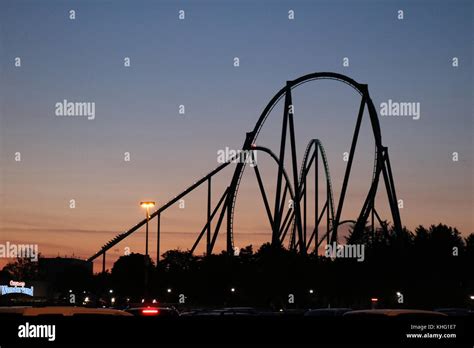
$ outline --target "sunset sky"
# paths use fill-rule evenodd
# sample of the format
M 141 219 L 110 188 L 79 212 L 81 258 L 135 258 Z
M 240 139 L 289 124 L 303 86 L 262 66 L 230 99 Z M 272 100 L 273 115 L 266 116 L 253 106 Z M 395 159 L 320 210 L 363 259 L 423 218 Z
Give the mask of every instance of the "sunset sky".
M 403 200 L 402 223 L 408 227 L 444 223 L 458 228 L 464 236 L 474 231 L 473 118 L 473 1 L 214 1 L 0 1 L 0 242 L 37 244 L 43 256 L 91 257 L 105 242 L 136 224 L 145 214 L 138 202 L 151 199 L 161 205 L 217 166 L 217 151 L 224 148 L 239 149 L 269 100 L 287 81 L 315 71 L 337 71 L 367 85 L 378 112 L 383 101 L 420 102 L 421 118 L 380 116 L 383 145 L 388 146 L 398 197 Z M 293 95 L 299 161 L 310 138 L 322 139 L 327 154 L 337 203 L 345 167 L 342 154 L 349 150 L 360 98 L 350 87 L 335 81 L 315 81 L 296 88 Z M 239 191 L 235 227 L 236 246 L 259 245 L 270 240 L 271 234 L 254 174 L 247 168 Z M 185 199 L 185 208 L 173 207 L 162 216 L 162 251 L 174 248 L 189 249 L 206 220 L 206 186 Z M 368 118 L 364 120 L 342 219 L 356 219 L 370 184 L 374 152 Z M 278 104 L 263 127 L 258 143 L 278 151 L 283 103 Z M 95 119 L 55 116 L 55 103 L 64 101 L 95 102 Z M 140 231 L 111 250 L 107 267 L 130 246 L 132 252 L 144 252 L 144 231 Z M 258 158 L 268 190 L 273 193 L 277 167 L 261 153 Z M 217 202 L 232 173 L 233 166 L 214 180 L 213 202 Z M 380 211 L 390 220 L 383 190 L 379 190 Z M 151 254 L 155 258 L 155 221 L 151 226 Z M 224 232 L 217 243 L 217 251 L 225 246 Z M 288 10 L 295 10 L 295 20 L 288 20 Z M 130 57 L 131 67 L 124 67 L 124 57 Z M 180 104 L 185 105 L 185 115 L 177 113 Z M 404 10 L 404 20 L 397 19 L 399 9 Z M 452 67 L 453 56 L 458 58 L 459 67 Z M 76 10 L 74 21 L 69 18 L 69 10 Z M 185 20 L 178 19 L 180 9 L 185 11 Z M 15 67 L 15 57 L 21 58 L 21 67 Z M 240 67 L 234 67 L 234 57 L 240 58 Z M 343 67 L 343 57 L 349 58 L 349 67 Z M 16 152 L 21 152 L 21 161 L 14 161 Z M 124 161 L 125 152 L 130 152 L 130 162 Z M 459 161 L 453 161 L 453 152 L 459 153 Z M 77 207 L 70 209 L 70 200 L 74 199 Z M 0 267 L 10 260 L 0 258 Z

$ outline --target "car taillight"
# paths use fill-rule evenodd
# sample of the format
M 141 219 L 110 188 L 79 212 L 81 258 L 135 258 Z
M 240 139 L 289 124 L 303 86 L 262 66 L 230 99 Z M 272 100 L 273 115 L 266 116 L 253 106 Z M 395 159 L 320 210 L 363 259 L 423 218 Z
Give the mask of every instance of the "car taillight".
M 148 316 L 152 316 L 157 315 L 159 314 L 159 310 L 156 308 L 147 308 L 142 310 L 142 315 Z

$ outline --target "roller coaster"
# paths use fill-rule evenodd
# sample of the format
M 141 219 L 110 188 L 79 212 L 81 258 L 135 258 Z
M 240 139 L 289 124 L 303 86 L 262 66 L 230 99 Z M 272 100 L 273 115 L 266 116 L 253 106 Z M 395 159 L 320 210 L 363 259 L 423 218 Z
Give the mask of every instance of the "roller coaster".
M 396 232 L 402 229 L 394 181 L 387 147 L 382 144 L 381 131 L 377 113 L 369 94 L 367 85 L 358 83 L 345 75 L 331 72 L 315 72 L 288 82 L 273 97 L 265 107 L 252 131 L 247 133 L 241 150 L 254 154 L 259 151 L 270 156 L 278 166 L 273 208 L 270 204 L 261 173 L 255 161 L 253 167 L 270 227 L 272 231 L 272 246 L 281 247 L 288 241 L 287 247 L 305 255 L 313 248 L 316 252 L 324 240 L 328 243 L 338 242 L 338 229 L 342 225 L 351 222 L 354 236 L 358 236 L 369 231 L 375 232 L 375 219 L 383 228 L 387 228 L 387 223 L 383 221 L 375 208 L 375 199 L 381 175 L 385 186 L 393 227 Z M 307 82 L 326 79 L 334 80 L 347 84 L 360 94 L 361 100 L 339 198 L 335 207 L 329 166 L 324 147 L 320 140 L 312 139 L 306 147 L 301 166 L 298 171 L 292 90 Z M 226 251 L 230 254 L 234 254 L 234 221 L 235 207 L 242 176 L 246 167 L 246 162 L 237 161 L 231 180 L 213 208 L 211 203 L 212 189 L 212 179 L 225 168 L 236 162 L 234 157 L 230 157 L 223 163 L 198 180 L 166 203 L 159 207 L 146 218 L 108 242 L 95 254 L 87 260 L 93 261 L 102 255 L 102 268 L 105 273 L 106 252 L 155 218 L 157 222 L 157 263 L 160 256 L 160 229 L 161 214 L 184 197 L 202 185 L 207 184 L 207 220 L 189 251 L 193 254 L 205 235 L 206 247 L 206 254 L 212 254 L 218 236 L 225 218 L 226 229 Z M 342 213 L 359 133 L 365 107 L 367 109 L 375 143 L 374 167 L 370 187 L 357 218 L 353 220 L 341 220 Z M 270 148 L 256 145 L 257 138 L 268 116 L 282 98 L 284 99 L 283 119 L 278 157 Z M 314 169 L 314 226 L 312 232 L 308 234 L 308 175 Z M 324 171 L 325 203 L 319 207 L 319 171 Z M 291 168 L 289 174 L 285 166 L 285 154 L 287 147 L 287 135 L 289 142 Z M 292 203 L 290 208 L 284 209 L 288 195 Z M 319 231 L 325 217 L 325 231 Z M 371 228 L 366 226 L 369 220 L 371 214 Z

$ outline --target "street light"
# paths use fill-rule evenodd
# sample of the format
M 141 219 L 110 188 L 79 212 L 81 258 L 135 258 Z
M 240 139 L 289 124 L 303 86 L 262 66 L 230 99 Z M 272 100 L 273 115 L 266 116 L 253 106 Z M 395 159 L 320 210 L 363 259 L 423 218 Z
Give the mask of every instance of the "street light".
M 149 223 L 149 216 L 150 218 L 149 210 L 150 208 L 155 206 L 155 202 L 151 201 L 143 201 L 139 203 L 141 207 L 146 209 L 146 235 L 145 256 L 145 277 L 144 281 L 145 287 L 145 297 L 149 296 L 148 295 L 148 264 L 149 260 L 148 247 Z
M 149 209 L 155 206 L 155 202 L 151 201 L 143 201 L 139 203 L 141 207 L 146 209 L 146 242 L 145 253 L 147 258 L 148 256 L 148 234 L 149 229 L 148 225 L 149 221 Z
M 313 294 L 314 292 L 313 288 L 312 290 L 311 288 L 309 291 L 310 294 Z
M 235 292 L 235 288 L 232 288 L 230 289 L 233 294 Z
M 171 293 L 172 291 L 171 287 L 170 289 L 169 287 L 167 290 L 168 293 Z

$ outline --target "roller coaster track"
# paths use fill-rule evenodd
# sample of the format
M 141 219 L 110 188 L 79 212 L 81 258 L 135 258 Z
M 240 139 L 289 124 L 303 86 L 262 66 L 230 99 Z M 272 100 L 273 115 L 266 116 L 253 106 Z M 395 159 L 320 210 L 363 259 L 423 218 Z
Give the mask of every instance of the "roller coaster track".
M 328 162 L 325 150 L 323 145 L 319 139 L 312 139 L 308 144 L 305 151 L 299 176 L 299 187 L 300 197 L 306 194 L 306 177 L 313 163 L 317 166 L 317 152 L 319 148 L 324 169 L 326 181 L 327 197 L 327 202 L 326 202 L 329 215 L 327 221 L 330 222 L 334 221 L 334 205 L 333 192 Z M 318 245 L 321 243 L 317 241 L 317 231 L 319 224 L 317 221 L 314 227 L 314 231 L 310 238 L 310 242 L 314 238 Z M 290 243 L 289 242 L 290 247 L 296 245 L 295 239 L 295 233 L 292 233 Z M 314 146 L 314 151 L 308 166 L 307 167 L 308 158 Z M 332 229 L 329 223 L 327 229 L 327 235 Z M 296 227 L 293 220 L 293 230 L 294 232 Z M 316 186 L 316 194 L 318 197 L 318 189 Z M 306 226 L 305 225 L 304 233 L 306 237 Z M 308 250 L 310 243 L 305 246 Z M 306 201 L 304 210 L 306 211 Z
M 329 72 L 319 72 L 302 76 L 285 84 L 273 97 L 265 107 L 252 130 L 246 134 L 241 150 L 245 152 L 262 151 L 270 155 L 278 165 L 277 182 L 275 189 L 273 212 L 268 199 L 264 183 L 257 166 L 254 167 L 260 190 L 272 231 L 272 245 L 281 245 L 284 241 L 290 226 L 292 230 L 290 244 L 298 245 L 298 251 L 305 254 L 314 238 L 316 249 L 324 239 L 318 240 L 317 230 L 324 213 L 327 219 L 326 243 L 337 241 L 338 227 L 344 223 L 354 222 L 354 233 L 364 233 L 369 214 L 372 213 L 372 228 L 374 232 L 374 216 L 381 222 L 380 216 L 375 209 L 375 199 L 381 175 L 384 181 L 394 229 L 401 230 L 401 221 L 398 209 L 395 186 L 389 160 L 387 147 L 382 145 L 381 131 L 376 110 L 368 92 L 367 85 L 360 84 L 345 75 Z M 308 82 L 327 79 L 338 81 L 348 85 L 357 91 L 361 96 L 361 101 L 337 207 L 334 203 L 333 192 L 326 152 L 321 142 L 316 139 L 311 140 L 307 146 L 299 172 L 296 152 L 292 97 L 292 90 Z M 106 252 L 155 218 L 157 222 L 157 261 L 159 261 L 160 243 L 160 217 L 163 212 L 198 187 L 207 182 L 208 192 L 206 222 L 190 251 L 194 252 L 202 238 L 206 235 L 206 253 L 212 253 L 221 226 L 226 216 L 226 249 L 228 253 L 234 253 L 234 215 L 239 188 L 246 165 L 246 161 L 237 161 L 231 180 L 215 206 L 211 206 L 211 179 L 231 164 L 235 163 L 237 156 L 233 156 L 211 171 L 154 211 L 149 216 L 108 242 L 96 253 L 87 260 L 92 261 L 101 256 L 103 257 L 103 270 L 105 270 L 105 262 Z M 370 189 L 360 211 L 358 218 L 353 220 L 341 220 L 344 202 L 361 123 L 365 107 L 368 112 L 375 142 L 375 157 Z M 316 188 L 315 197 L 314 231 L 307 243 L 306 234 L 307 221 L 306 204 L 308 194 L 306 187 L 306 176 L 313 163 L 316 169 L 315 181 L 318 182 L 317 164 L 319 151 L 324 169 L 327 188 L 326 204 L 320 210 L 318 206 L 318 192 Z M 284 107 L 279 154 L 275 154 L 272 150 L 256 145 L 259 134 L 266 120 L 280 100 L 284 100 Z M 288 135 L 291 154 L 291 170 L 287 171 L 284 166 Z M 293 201 L 293 207 L 284 214 L 285 199 L 288 191 Z M 213 232 L 211 227 L 217 218 Z

